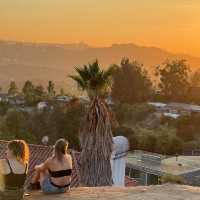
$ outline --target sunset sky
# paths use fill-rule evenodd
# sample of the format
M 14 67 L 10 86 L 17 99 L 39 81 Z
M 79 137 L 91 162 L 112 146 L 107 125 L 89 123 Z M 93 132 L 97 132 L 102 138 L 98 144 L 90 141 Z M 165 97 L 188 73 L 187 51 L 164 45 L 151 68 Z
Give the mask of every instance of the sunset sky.
M 140 45 L 161 47 L 172 52 L 182 52 L 200 57 L 200 0 L 0 0 L 0 39 L 39 42 L 64 43 L 84 42 L 94 46 L 108 46 L 114 43 L 135 43 Z

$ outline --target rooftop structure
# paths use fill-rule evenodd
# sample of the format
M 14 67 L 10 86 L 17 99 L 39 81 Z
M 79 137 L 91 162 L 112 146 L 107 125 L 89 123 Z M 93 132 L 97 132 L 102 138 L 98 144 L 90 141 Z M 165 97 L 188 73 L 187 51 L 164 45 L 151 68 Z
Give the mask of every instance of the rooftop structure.
M 166 200 L 181 200 L 185 199 L 192 200 L 199 200 L 200 194 L 200 188 L 198 187 L 185 186 L 183 185 L 165 184 L 167 185 L 151 186 L 145 187 L 143 186 L 127 188 L 123 187 L 122 188 L 118 187 L 107 187 L 85 188 L 74 188 L 68 193 L 63 194 L 45 195 L 40 192 L 34 192 L 29 195 L 31 196 L 26 196 L 24 200 L 65 200 L 63 199 L 72 200 L 108 200 L 112 199 L 117 200 L 156 200 L 154 199 L 161 200 L 159 199 Z
M 149 102 L 148 104 L 154 107 L 159 110 L 165 111 L 169 111 L 184 112 L 198 112 L 196 113 L 200 112 L 200 107 L 199 105 L 189 104 L 174 102 L 169 103 L 165 104 L 167 103 L 157 102 Z
M 4 93 L 0 93 L 0 102 L 8 102 L 9 100 L 8 94 Z
M 167 104 L 160 102 L 149 102 L 148 104 L 157 108 L 163 108 L 167 106 Z
M 73 98 L 74 97 L 68 96 L 57 96 L 56 99 L 57 101 L 66 102 L 70 102 Z
M 139 152 L 135 151 L 137 152 L 131 153 L 129 153 L 127 159 L 127 165 L 128 169 L 133 169 L 133 172 L 130 172 L 131 170 L 128 172 L 133 174 L 137 172 L 138 173 L 143 173 L 143 175 L 153 175 L 159 178 L 160 176 L 168 174 L 169 175 L 181 176 L 185 179 L 188 184 L 195 185 L 200 185 L 200 156 L 188 156 L 168 157 L 160 155 L 150 154 Z M 140 183 L 144 183 L 144 179 L 143 181 Z M 141 175 L 140 177 L 137 178 L 141 178 Z
M 176 109 L 181 111 L 192 112 L 200 112 L 200 106 L 198 105 L 189 104 L 181 103 L 172 102 L 172 103 L 167 104 L 167 107 L 171 109 Z
M 162 114 L 166 117 L 172 117 L 170 118 L 176 119 L 181 116 L 180 115 L 180 114 L 168 112 L 166 112 Z
M 167 104 L 159 102 L 149 102 L 148 104 L 152 106 L 156 109 L 156 111 L 163 114 L 164 116 L 169 117 L 175 119 L 176 119 L 182 115 L 190 115 L 192 113 L 199 113 L 200 111 L 200 106 L 198 105 L 189 104 L 173 102 Z
M 39 102 L 37 105 L 37 109 L 39 110 L 43 110 L 47 108 L 48 106 L 48 102 L 42 101 L 43 102 Z

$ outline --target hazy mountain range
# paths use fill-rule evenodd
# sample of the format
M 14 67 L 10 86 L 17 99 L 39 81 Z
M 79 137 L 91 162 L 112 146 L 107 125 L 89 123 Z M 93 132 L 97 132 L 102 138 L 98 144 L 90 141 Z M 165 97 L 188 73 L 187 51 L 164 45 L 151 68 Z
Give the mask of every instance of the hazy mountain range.
M 71 92 L 75 91 L 75 86 L 68 77 L 69 74 L 73 73 L 73 67 L 79 65 L 86 64 L 98 58 L 99 61 L 103 68 L 115 63 L 119 64 L 122 57 L 128 57 L 132 59 L 135 59 L 143 64 L 150 73 L 155 69 L 155 65 L 161 64 L 163 62 L 167 59 L 182 58 L 186 59 L 193 69 L 196 69 L 200 67 L 200 58 L 187 55 L 180 55 L 171 53 L 165 50 L 154 47 L 146 47 L 133 44 L 114 44 L 109 47 L 91 47 L 84 43 L 72 44 L 61 44 L 31 43 L 7 41 L 0 41 L 0 85 L 4 90 L 8 87 L 10 80 L 15 80 L 17 84 L 21 87 L 26 80 L 30 80 L 36 83 L 46 85 L 49 80 L 53 80 L 58 88 L 64 87 Z

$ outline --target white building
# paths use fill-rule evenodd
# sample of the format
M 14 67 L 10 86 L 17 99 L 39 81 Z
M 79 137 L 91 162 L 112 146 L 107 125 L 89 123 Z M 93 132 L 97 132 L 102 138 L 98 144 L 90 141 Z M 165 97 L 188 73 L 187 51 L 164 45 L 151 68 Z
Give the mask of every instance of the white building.
M 48 107 L 48 103 L 46 102 L 39 102 L 37 105 L 37 109 L 39 110 L 43 110 Z
M 72 100 L 74 98 L 70 96 L 57 96 L 56 99 L 57 101 L 64 102 L 68 102 Z

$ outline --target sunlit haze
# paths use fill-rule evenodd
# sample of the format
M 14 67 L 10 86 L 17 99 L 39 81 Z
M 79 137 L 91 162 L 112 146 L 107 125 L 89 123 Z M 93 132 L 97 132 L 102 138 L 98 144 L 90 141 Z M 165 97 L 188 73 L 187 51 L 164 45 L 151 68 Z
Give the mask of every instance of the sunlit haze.
M 103 0 L 99 1 L 89 0 L 0 0 L 0 39 L 25 41 L 36 42 L 64 43 L 85 42 L 92 46 L 108 46 L 114 43 L 134 43 L 146 46 L 155 46 L 166 49 L 175 53 L 179 52 L 193 55 L 200 56 L 200 1 L 198 0 L 118 0 Z

